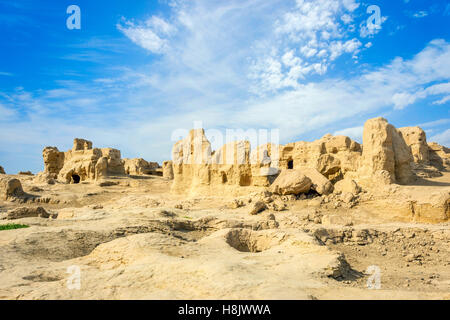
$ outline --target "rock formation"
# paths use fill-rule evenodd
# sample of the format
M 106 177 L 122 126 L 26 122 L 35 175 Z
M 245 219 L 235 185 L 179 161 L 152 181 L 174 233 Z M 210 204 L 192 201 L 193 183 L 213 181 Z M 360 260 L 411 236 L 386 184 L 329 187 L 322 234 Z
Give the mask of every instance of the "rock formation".
M 46 211 L 43 207 L 29 208 L 31 207 L 19 207 L 1 215 L 0 214 L 0 219 L 12 220 L 33 217 L 50 218 L 52 215 Z
M 6 174 L 4 169 L 1 165 L 0 168 L 0 174 Z
M 60 152 L 56 147 L 46 147 L 43 151 L 44 169 L 44 173 L 52 175 L 54 175 L 55 179 L 64 165 L 64 158 L 65 154 L 64 152 Z
M 347 178 L 337 182 L 334 186 L 334 192 L 339 193 L 350 193 L 355 195 L 361 192 L 361 189 L 355 181 L 349 178 Z
M 406 143 L 410 147 L 414 162 L 419 163 L 428 163 L 429 159 L 429 148 L 427 143 L 426 136 L 425 132 L 419 127 L 404 127 L 398 129 Z
M 450 169 L 450 149 L 444 146 L 442 146 L 434 142 L 430 143 L 428 143 L 429 151 L 429 164 L 435 167 L 439 170 L 445 171 L 449 171 Z
M 7 177 L 0 177 L 0 199 L 5 200 L 10 200 L 14 198 L 20 197 L 24 195 L 24 192 L 20 180 L 6 176 Z
M 156 169 L 160 167 L 158 163 L 154 162 L 148 162 L 145 160 L 141 158 L 137 158 L 133 159 L 123 158 L 125 173 L 129 175 L 142 175 L 155 174 Z
M 398 129 L 406 143 L 409 147 L 413 156 L 413 161 L 411 165 L 416 176 L 425 178 L 438 177 L 443 175 L 440 171 L 448 171 L 450 168 L 450 156 L 449 149 L 439 145 L 436 143 L 427 143 L 425 132 L 419 127 L 406 127 Z
M 302 193 L 307 193 L 311 189 L 312 183 L 311 179 L 304 175 L 300 170 L 286 169 L 287 170 L 282 170 L 271 186 L 270 191 L 276 194 L 283 195 L 296 195 Z
M 312 168 L 301 168 L 300 172 L 310 179 L 312 184 L 311 188 L 321 195 L 327 195 L 333 192 L 333 184 L 324 176 L 316 169 Z

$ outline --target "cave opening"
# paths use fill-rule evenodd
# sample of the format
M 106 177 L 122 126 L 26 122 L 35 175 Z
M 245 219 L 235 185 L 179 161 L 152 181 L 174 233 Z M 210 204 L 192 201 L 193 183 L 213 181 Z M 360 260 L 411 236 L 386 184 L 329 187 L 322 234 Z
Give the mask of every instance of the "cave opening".
M 72 180 L 74 184 L 79 184 L 81 179 L 79 175 L 75 174 L 72 175 Z

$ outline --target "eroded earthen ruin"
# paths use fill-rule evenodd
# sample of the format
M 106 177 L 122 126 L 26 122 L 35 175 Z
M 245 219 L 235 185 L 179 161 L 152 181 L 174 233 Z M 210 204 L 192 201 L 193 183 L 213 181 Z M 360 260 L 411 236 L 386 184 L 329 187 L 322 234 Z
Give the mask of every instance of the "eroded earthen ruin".
M 439 175 L 439 170 L 447 170 L 449 163 L 448 149 L 436 144 L 427 144 L 424 131 L 417 127 L 410 127 L 397 129 L 382 118 L 376 118 L 367 121 L 364 126 L 363 146 L 346 136 L 325 135 L 322 139 L 311 142 L 295 142 L 284 145 L 270 144 L 259 146 L 251 150 L 249 141 L 239 141 L 230 143 L 215 151 L 211 151 L 211 145 L 202 129 L 192 130 L 186 138 L 176 143 L 172 149 L 174 182 L 171 189 L 175 192 L 199 194 L 221 190 L 228 192 L 243 192 L 238 187 L 267 187 L 271 185 L 281 170 L 302 170 L 309 178 L 314 177 L 315 180 L 322 180 L 321 187 L 328 181 L 334 184 L 342 179 L 354 180 L 359 184 L 369 187 L 381 184 L 407 184 L 433 170 L 435 175 Z M 333 190 L 329 185 L 325 190 L 315 190 L 322 194 L 327 194 Z
M 284 145 L 267 144 L 251 148 L 248 140 L 229 143 L 214 151 L 203 130 L 195 130 L 173 146 L 173 159 L 159 165 L 140 159 L 122 159 L 119 150 L 93 148 L 91 141 L 75 139 L 72 150 L 63 153 L 54 147 L 45 147 L 43 154 L 45 169 L 36 176 L 0 174 L 0 293 L 1 299 L 336 299 L 449 299 L 449 280 L 450 154 L 448 148 L 426 141 L 425 133 L 419 127 L 395 128 L 382 118 L 368 120 L 364 127 L 363 143 L 359 144 L 348 137 L 327 135 L 313 142 L 295 142 Z M 382 266 L 382 286 L 380 290 L 368 290 L 368 266 Z M 78 265 L 82 271 L 82 290 L 68 290 L 68 271 Z

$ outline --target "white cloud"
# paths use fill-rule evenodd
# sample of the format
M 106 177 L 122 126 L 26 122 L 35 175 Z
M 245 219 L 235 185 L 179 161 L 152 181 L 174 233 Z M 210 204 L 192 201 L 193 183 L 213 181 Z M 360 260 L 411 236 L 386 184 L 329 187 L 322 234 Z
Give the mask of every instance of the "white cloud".
M 175 32 L 176 28 L 164 20 L 156 16 L 152 16 L 143 24 L 135 24 L 134 22 L 126 21 L 123 25 L 118 23 L 117 28 L 132 41 L 143 48 L 155 53 L 160 54 L 165 52 L 168 50 L 169 42 L 165 37 L 170 35 Z
M 347 136 L 360 143 L 362 143 L 363 131 L 363 126 L 359 126 L 357 127 L 353 127 L 340 130 L 337 131 L 333 134 L 336 135 L 342 135 Z
M 93 140 L 96 146 L 109 146 L 121 149 L 124 157 L 141 157 L 155 161 L 167 160 L 170 156 L 172 131 L 181 128 L 189 129 L 195 120 L 202 120 L 205 128 L 279 128 L 283 143 L 306 136 L 317 138 L 327 132 L 343 132 L 342 125 L 345 121 L 363 122 L 368 114 L 378 114 L 394 108 L 405 108 L 425 97 L 440 99 L 446 94 L 450 80 L 450 44 L 443 40 L 432 41 L 420 52 L 408 60 L 398 58 L 377 68 L 356 69 L 345 76 L 309 78 L 313 75 L 323 75 L 331 66 L 331 55 L 351 58 L 363 46 L 355 34 L 348 34 L 340 17 L 345 13 L 357 18 L 355 1 L 298 1 L 293 9 L 285 0 L 231 0 L 223 2 L 193 0 L 176 4 L 170 17 L 151 18 L 143 22 L 122 22 L 118 28 L 135 43 L 151 52 L 160 54 L 148 65 L 141 65 L 137 71 L 127 68 L 117 69 L 114 76 L 101 74 L 96 80 L 85 82 L 60 82 L 60 87 L 49 90 L 28 91 L 23 88 L 0 96 L 0 103 L 14 121 L 0 119 L 0 145 L 13 156 L 24 152 L 20 149 L 34 150 L 35 163 L 42 164 L 41 149 L 46 145 L 54 145 L 67 150 L 73 138 L 78 136 Z M 300 50 L 304 46 L 317 51 L 307 59 Z M 357 138 L 357 124 L 344 132 Z M 296 19 L 306 19 L 307 25 L 298 25 Z M 316 11 L 316 5 L 327 12 Z M 11 110 L 20 110 L 20 114 L 11 113 Z M 290 19 L 286 18 L 287 12 L 292 13 Z M 273 25 L 281 28 L 274 32 Z M 300 27 L 304 32 L 296 33 Z M 316 20 L 323 18 L 326 23 Z
M 0 119 L 4 121 L 12 118 L 16 115 L 16 112 L 14 110 L 7 108 L 1 104 L 0 105 Z
M 278 0 L 268 1 L 257 0 L 253 1 L 242 1 L 232 0 L 222 4 L 196 0 L 188 3 L 181 1 L 175 3 L 169 20 L 154 16 L 143 23 L 137 23 L 130 21 L 118 25 L 118 29 L 138 45 L 154 53 L 165 54 L 174 60 L 181 59 L 176 64 L 187 64 L 197 70 L 200 65 L 205 68 L 209 60 L 213 60 L 217 71 L 217 58 L 223 55 L 219 48 L 227 50 L 241 41 L 238 51 L 242 56 L 237 58 L 250 60 L 246 69 L 248 77 L 252 80 L 252 92 L 260 95 L 297 87 L 299 82 L 303 82 L 311 75 L 324 75 L 333 61 L 346 53 L 356 61 L 363 44 L 351 34 L 355 27 L 348 24 L 358 16 L 355 12 L 360 6 L 359 2 L 354 0 L 296 0 L 293 7 L 290 2 Z M 249 44 L 248 48 L 242 46 L 242 41 Z
M 359 26 L 360 33 L 360 37 L 363 38 L 371 38 L 373 37 L 382 30 L 382 25 L 387 21 L 388 17 L 384 16 L 381 16 L 380 19 L 379 25 L 368 25 L 366 21 L 361 22 Z
M 359 54 L 358 53 L 362 44 L 360 41 L 355 38 L 345 42 L 339 41 L 332 42 L 330 45 L 330 60 L 332 61 L 343 54 L 344 52 L 347 53 L 353 53 L 353 55 Z
M 275 20 L 275 34 L 267 34 L 266 47 L 270 49 L 276 46 L 277 50 L 268 50 L 253 58 L 250 76 L 254 81 L 253 92 L 262 95 L 266 93 L 289 88 L 297 88 L 300 83 L 304 83 L 309 75 L 324 75 L 336 59 L 346 54 L 357 60 L 362 45 L 360 41 L 351 34 L 355 31 L 354 26 L 349 24 L 357 17 L 355 10 L 360 6 L 358 2 L 353 0 L 297 0 L 295 6 Z M 269 61 L 282 61 L 284 56 L 287 52 L 294 57 L 299 59 L 297 64 L 278 69 L 272 74 Z
M 176 30 L 176 28 L 172 25 L 167 22 L 163 19 L 159 17 L 155 16 L 152 16 L 146 21 L 146 25 L 153 30 L 161 34 L 165 34 L 168 35 L 173 34 Z
M 450 101 L 450 95 L 446 96 L 439 100 L 433 102 L 433 104 L 438 105 L 446 104 L 446 103 Z
M 422 18 L 428 16 L 428 12 L 424 11 L 420 11 L 413 14 L 414 19 L 415 18 Z
M 430 127 L 434 127 L 447 124 L 450 123 L 450 118 L 445 118 L 447 119 L 441 119 L 434 121 L 432 121 L 424 123 L 417 125 L 420 127 L 425 127 L 423 128 Z
M 448 147 L 450 147 L 450 129 L 448 129 L 443 132 L 439 134 L 433 136 L 428 139 L 427 140 L 427 141 L 432 142 L 436 142 L 441 145 Z

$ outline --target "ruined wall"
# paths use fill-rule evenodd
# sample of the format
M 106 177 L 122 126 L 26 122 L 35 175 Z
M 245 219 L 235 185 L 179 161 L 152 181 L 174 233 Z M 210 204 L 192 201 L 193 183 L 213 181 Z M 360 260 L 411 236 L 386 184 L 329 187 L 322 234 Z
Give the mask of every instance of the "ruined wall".
M 171 161 L 164 161 L 163 164 L 162 169 L 163 167 L 163 177 L 167 179 L 172 180 L 174 179 L 173 166 L 173 162 Z
M 88 180 L 97 180 L 112 175 L 120 175 L 125 173 L 120 151 L 115 149 L 109 148 L 100 149 L 98 148 L 92 148 L 92 142 L 84 139 L 74 139 L 73 148 L 66 152 L 61 152 L 55 147 L 47 147 L 43 149 L 44 168 L 44 172 L 38 175 L 36 179 L 50 181 L 54 178 L 66 183 L 76 183 Z
M 156 169 L 160 167 L 158 163 L 154 162 L 149 162 L 141 158 L 137 158 L 133 159 L 124 158 L 123 161 L 124 165 L 125 173 L 129 175 L 143 175 L 150 174 L 154 173 Z
M 267 162 L 269 158 L 279 158 L 278 165 L 279 169 L 291 169 L 312 168 L 316 169 L 331 181 L 340 180 L 347 171 L 355 171 L 358 167 L 358 162 L 361 156 L 362 150 L 360 144 L 345 136 L 338 136 L 326 135 L 320 139 L 312 142 L 305 142 L 303 141 L 290 143 L 286 145 L 278 145 L 270 144 L 258 147 L 255 153 L 260 155 L 257 158 Z M 267 156 L 264 155 L 264 150 L 267 150 Z M 274 157 L 274 152 L 278 153 Z M 273 166 L 277 167 L 275 163 Z
M 375 118 L 367 121 L 364 126 L 362 145 L 345 136 L 326 135 L 320 139 L 312 142 L 295 142 L 284 145 L 269 144 L 261 145 L 252 150 L 249 141 L 239 141 L 226 144 L 216 151 L 211 152 L 211 145 L 205 136 L 203 129 L 192 130 L 186 138 L 177 142 L 172 149 L 173 162 L 169 170 L 169 161 L 166 165 L 166 171 L 172 170 L 174 179 L 172 190 L 177 193 L 213 193 L 222 191 L 233 192 L 238 187 L 262 188 L 270 186 L 281 170 L 296 169 L 307 171 L 313 169 L 334 183 L 346 178 L 360 182 L 365 186 L 395 183 L 406 184 L 418 179 L 412 166 L 416 162 L 430 161 L 444 168 L 448 163 L 448 149 L 434 144 L 430 146 L 426 144 L 425 132 L 418 127 L 397 129 L 384 118 Z M 325 193 L 332 189 L 328 184 L 322 184 L 327 185 Z
M 173 148 L 173 168 L 174 182 L 171 190 L 177 193 L 217 192 L 217 190 L 227 190 L 227 192 L 235 192 L 237 187 L 249 187 L 248 191 L 256 188 L 269 187 L 282 169 L 305 169 L 310 168 L 315 169 L 329 179 L 337 179 L 350 170 L 356 170 L 358 160 L 361 155 L 361 146 L 350 138 L 342 136 L 335 137 L 328 135 L 319 140 L 312 142 L 297 142 L 286 145 L 266 144 L 251 150 L 250 141 L 237 141 L 226 144 L 216 151 L 211 152 L 211 146 L 204 134 L 204 129 L 191 130 L 188 137 L 176 143 Z
M 246 187 L 269 186 L 270 175 L 260 175 L 261 164 L 251 164 L 250 159 L 250 143 L 247 141 L 239 141 L 228 143 L 215 152 L 211 152 L 211 144 L 207 139 L 203 129 L 196 129 L 190 131 L 189 135 L 184 139 L 177 142 L 174 146 L 172 152 L 173 161 L 172 166 L 174 181 L 172 187 L 172 191 L 178 193 L 184 193 L 197 194 L 221 191 L 233 194 L 240 191 L 238 187 Z M 274 173 L 278 173 L 277 169 Z
M 354 178 L 358 178 L 361 180 L 367 180 L 385 184 L 396 183 L 406 184 L 410 182 L 414 179 L 411 164 L 414 160 L 410 149 L 400 133 L 395 127 L 388 123 L 386 119 L 380 117 L 368 120 L 364 125 L 363 136 L 363 151 L 360 165 Z

